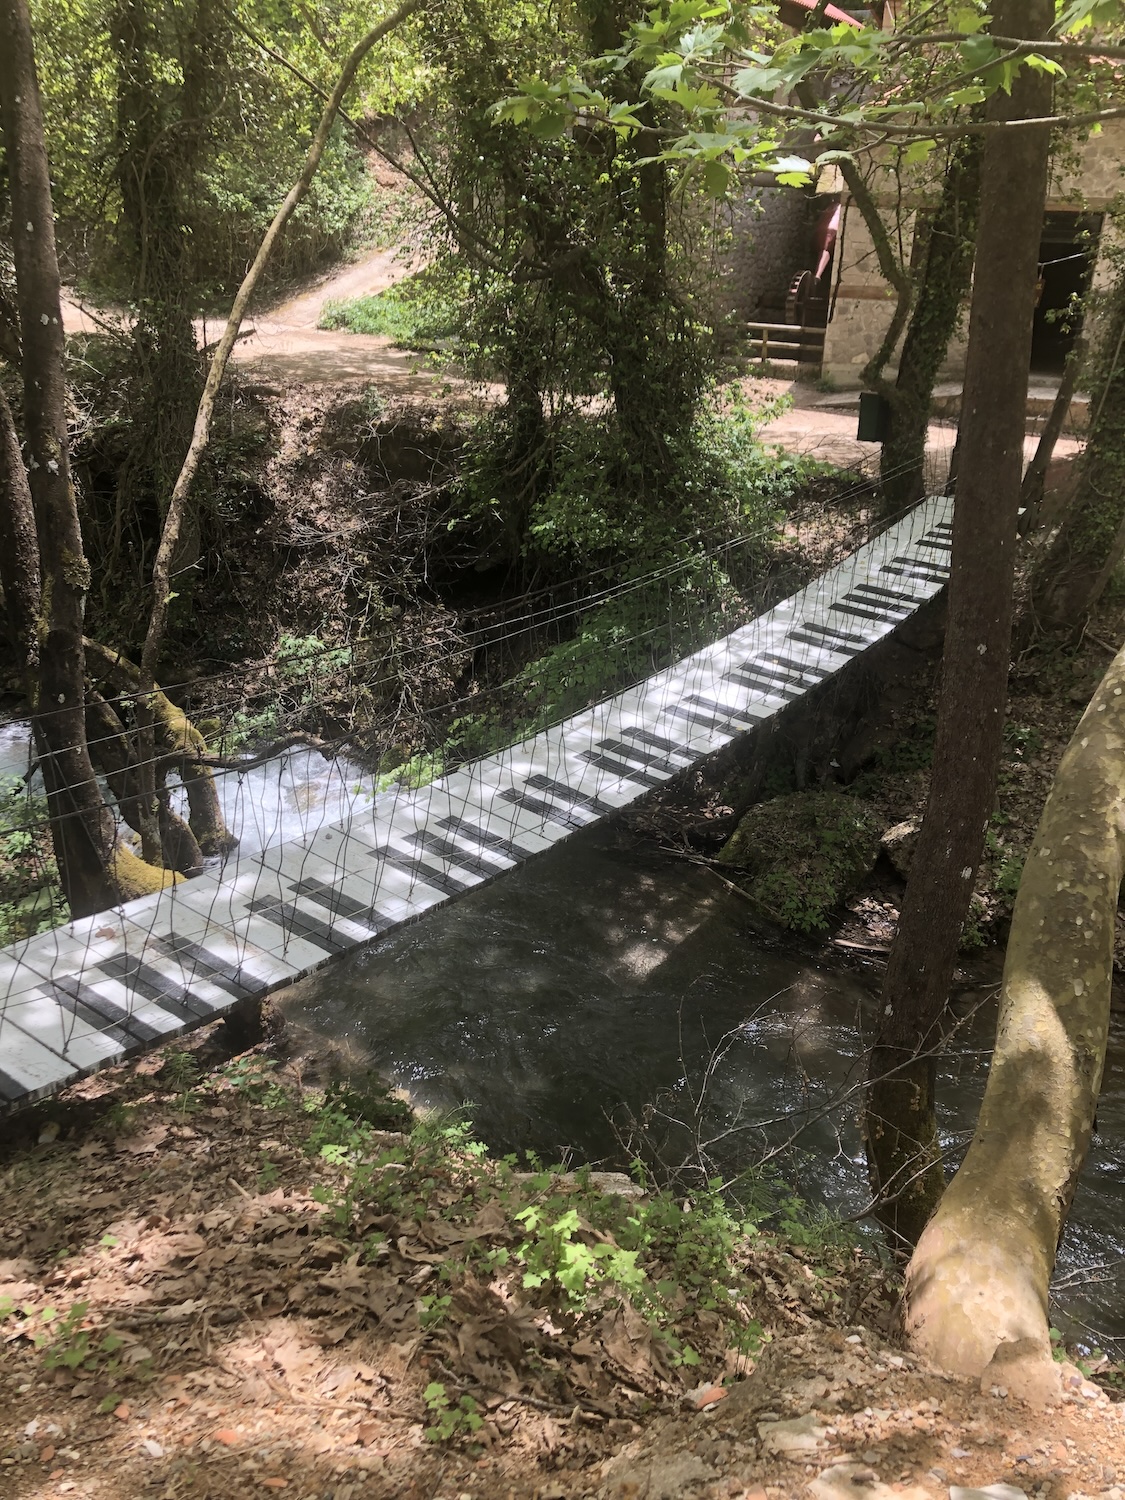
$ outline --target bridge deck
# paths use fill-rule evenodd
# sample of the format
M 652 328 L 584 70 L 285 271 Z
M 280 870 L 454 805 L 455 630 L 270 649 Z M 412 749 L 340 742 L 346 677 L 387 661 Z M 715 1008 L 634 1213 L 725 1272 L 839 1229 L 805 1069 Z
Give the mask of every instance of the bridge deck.
M 513 866 L 618 809 L 714 752 L 829 678 L 903 621 L 941 588 L 949 572 L 951 500 L 931 496 L 898 523 L 792 597 L 704 650 L 549 730 L 417 790 L 385 794 L 304 836 L 231 861 L 213 873 L 0 950 L 0 1108 L 17 1107 L 224 1013 L 240 1000 L 264 995 Z

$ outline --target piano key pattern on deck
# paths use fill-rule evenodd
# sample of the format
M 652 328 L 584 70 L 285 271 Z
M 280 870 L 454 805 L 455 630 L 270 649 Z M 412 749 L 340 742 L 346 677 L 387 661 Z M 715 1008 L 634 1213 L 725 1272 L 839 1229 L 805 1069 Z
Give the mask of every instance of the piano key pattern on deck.
M 214 1018 L 239 1001 L 261 996 L 491 878 L 633 801 L 782 710 L 880 640 L 940 589 L 949 573 L 952 500 L 930 496 L 901 521 L 795 595 L 709 647 L 581 714 L 417 790 L 395 789 L 300 838 L 262 849 L 178 886 L 0 950 L 0 1109 L 17 1107 Z

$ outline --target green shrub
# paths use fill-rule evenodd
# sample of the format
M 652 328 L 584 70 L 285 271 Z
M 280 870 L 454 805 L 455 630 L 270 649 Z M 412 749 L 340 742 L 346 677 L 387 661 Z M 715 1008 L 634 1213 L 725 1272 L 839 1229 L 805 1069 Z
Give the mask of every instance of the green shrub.
M 60 884 L 48 821 L 48 810 L 45 796 L 30 791 L 22 776 L 0 777 L 0 946 L 50 930 L 68 920 L 69 909 Z
M 325 302 L 318 327 L 328 330 L 339 329 L 358 334 L 385 336 L 406 348 L 426 351 L 444 347 L 456 338 L 459 324 L 458 309 L 447 285 L 440 288 L 423 271 L 377 294 L 351 299 Z

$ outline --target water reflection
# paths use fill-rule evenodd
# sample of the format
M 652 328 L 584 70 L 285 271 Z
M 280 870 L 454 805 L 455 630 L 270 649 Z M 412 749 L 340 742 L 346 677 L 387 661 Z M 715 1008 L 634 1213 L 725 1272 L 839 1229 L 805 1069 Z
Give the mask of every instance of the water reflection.
M 803 1195 L 851 1216 L 865 1208 L 866 1185 L 858 1126 L 858 1085 L 875 999 L 865 984 L 753 936 L 745 904 L 704 870 L 617 847 L 612 832 L 584 833 L 524 868 L 309 978 L 281 997 L 286 1013 L 337 1040 L 404 1086 L 419 1104 L 448 1110 L 471 1100 L 477 1132 L 496 1153 L 532 1149 L 551 1159 L 621 1162 L 623 1121 L 658 1099 L 680 1120 L 692 1114 L 709 1057 L 725 1037 L 725 1053 L 709 1079 L 702 1118 L 721 1168 L 728 1173 L 797 1136 L 782 1160 L 789 1178 Z M 1119 1266 L 1101 1283 L 1086 1284 L 1087 1267 L 1116 1261 L 1125 1206 L 1121 1143 L 1125 1138 L 1125 1033 L 1115 1023 L 1100 1114 L 1100 1132 L 1077 1196 L 1058 1270 L 1066 1314 L 1108 1336 L 1125 1337 Z M 985 1076 L 995 1016 L 989 1004 L 971 1014 L 988 987 L 978 986 L 962 998 L 969 1015 L 941 1072 L 941 1128 L 953 1160 L 972 1128 Z M 668 1150 L 684 1149 L 685 1131 L 671 1129 Z

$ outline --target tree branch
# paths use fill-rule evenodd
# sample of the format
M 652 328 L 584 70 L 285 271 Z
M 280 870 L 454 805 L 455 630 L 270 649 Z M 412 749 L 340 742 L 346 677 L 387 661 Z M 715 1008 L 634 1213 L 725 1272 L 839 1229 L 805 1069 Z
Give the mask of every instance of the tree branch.
M 423 0 L 406 0 L 388 17 L 371 29 L 352 49 L 324 109 L 300 175 L 276 213 L 263 238 L 253 262 L 237 292 L 222 337 L 212 359 L 204 390 L 200 400 L 191 441 L 171 496 L 154 565 L 152 607 L 140 663 L 141 694 L 151 693 L 166 625 L 170 593 L 171 562 L 177 546 L 191 486 L 208 443 L 216 398 L 245 313 L 271 254 L 289 219 L 306 195 L 319 166 L 340 106 L 364 59 L 374 45 L 423 6 Z M 151 711 L 142 705 L 141 709 L 151 733 Z

